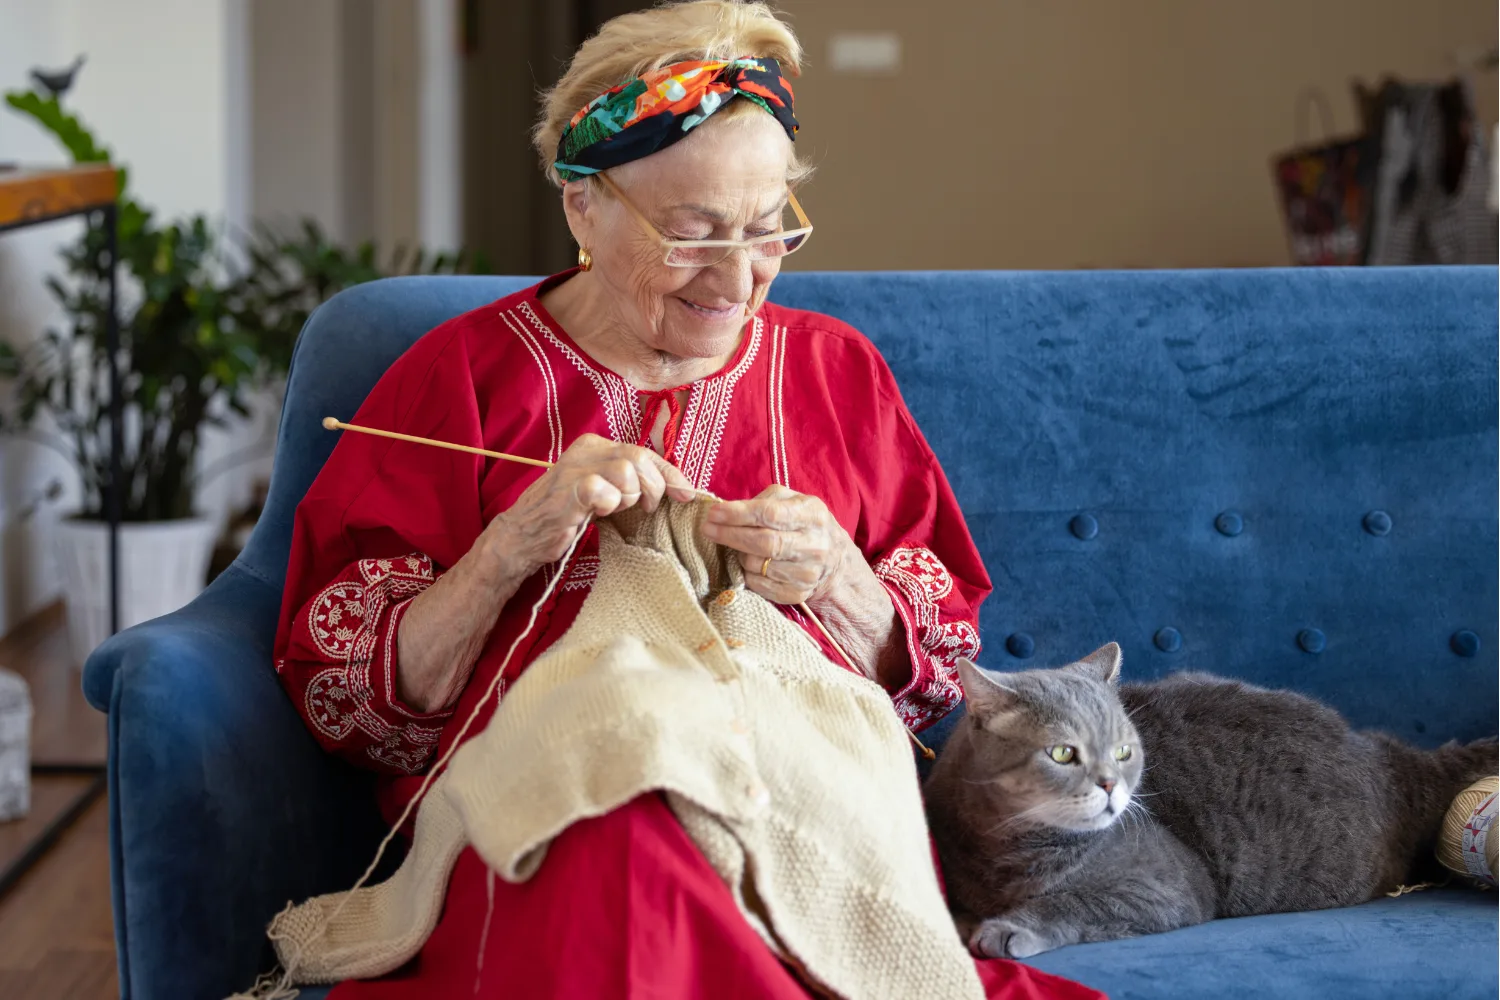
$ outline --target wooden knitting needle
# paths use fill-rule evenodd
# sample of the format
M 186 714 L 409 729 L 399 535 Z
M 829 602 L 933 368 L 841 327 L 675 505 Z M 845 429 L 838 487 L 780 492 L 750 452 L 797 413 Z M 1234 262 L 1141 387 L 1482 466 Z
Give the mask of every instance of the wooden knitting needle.
M 434 439 L 346 423 L 331 416 L 323 418 L 322 425 L 325 429 L 356 432 L 374 436 L 482 456 L 542 468 L 552 468 L 554 463 L 522 456 Z M 857 665 L 805 602 L 797 605 L 800 611 L 804 613 L 856 674 L 864 673 Z M 928 760 L 935 759 L 935 754 L 928 748 L 908 729 L 910 738 Z M 693 489 L 694 494 L 715 500 L 719 499 L 707 490 Z
M 554 463 L 537 459 L 434 439 L 411 435 L 342 422 L 333 417 L 327 417 L 321 422 L 324 429 L 350 431 L 395 440 L 477 455 L 547 469 L 553 468 Z M 689 487 L 694 494 L 711 499 L 719 499 L 707 491 Z
M 323 418 L 322 425 L 325 429 L 349 431 L 396 440 L 478 455 L 543 468 L 554 467 L 551 462 L 434 439 L 421 437 L 342 422 L 331 416 Z

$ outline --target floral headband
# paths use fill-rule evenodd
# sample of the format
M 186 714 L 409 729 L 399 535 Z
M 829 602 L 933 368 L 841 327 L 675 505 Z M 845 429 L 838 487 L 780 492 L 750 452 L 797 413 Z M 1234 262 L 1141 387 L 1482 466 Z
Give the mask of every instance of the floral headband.
M 793 141 L 799 127 L 793 112 L 793 93 L 776 60 L 743 58 L 729 61 L 693 61 L 671 64 L 609 89 L 575 114 L 560 138 L 555 168 L 563 181 L 571 181 L 648 156 L 674 143 L 736 97 L 750 99 L 775 117 Z

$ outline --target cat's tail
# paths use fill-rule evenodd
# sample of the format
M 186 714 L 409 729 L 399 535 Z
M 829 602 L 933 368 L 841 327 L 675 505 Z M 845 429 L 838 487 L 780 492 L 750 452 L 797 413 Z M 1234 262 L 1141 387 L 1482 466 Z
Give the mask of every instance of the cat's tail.
M 1452 791 L 1450 799 L 1465 788 L 1482 778 L 1500 774 L 1500 739 L 1491 737 L 1465 744 L 1449 743 L 1434 752 L 1437 762 L 1440 780 L 1449 785 Z
M 1384 743 L 1388 762 L 1391 767 L 1397 817 L 1402 828 L 1400 839 L 1415 882 L 1439 878 L 1435 858 L 1436 844 L 1444 818 L 1455 797 L 1480 778 L 1500 774 L 1500 740 L 1490 737 L 1466 744 L 1452 742 L 1434 750 L 1420 750 L 1387 738 Z

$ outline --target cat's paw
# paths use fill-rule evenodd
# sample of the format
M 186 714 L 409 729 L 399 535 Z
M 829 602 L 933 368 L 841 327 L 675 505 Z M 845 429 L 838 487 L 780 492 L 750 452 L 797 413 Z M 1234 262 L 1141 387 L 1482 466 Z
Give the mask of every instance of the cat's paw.
M 1050 945 L 1038 934 L 1018 921 L 1005 917 L 989 918 L 979 924 L 968 938 L 969 949 L 976 957 L 1023 959 L 1050 950 Z

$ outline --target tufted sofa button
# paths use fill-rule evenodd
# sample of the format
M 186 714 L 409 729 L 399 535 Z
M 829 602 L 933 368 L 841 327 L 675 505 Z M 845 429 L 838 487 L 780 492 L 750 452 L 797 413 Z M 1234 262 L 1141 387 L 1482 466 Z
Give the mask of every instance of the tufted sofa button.
M 1306 628 L 1299 632 L 1296 640 L 1299 647 L 1306 652 L 1312 654 L 1322 653 L 1326 649 L 1327 643 L 1325 634 L 1316 628 Z
M 1450 640 L 1450 646 L 1454 653 L 1462 657 L 1472 657 L 1478 654 L 1481 642 L 1477 634 L 1469 630 L 1459 630 L 1453 634 Z
M 1214 523 L 1218 532 L 1227 537 L 1236 537 L 1242 533 L 1244 525 L 1241 515 L 1233 511 L 1225 511 L 1218 515 Z
M 1374 510 L 1366 514 L 1363 520 L 1364 529 L 1372 536 L 1381 537 L 1386 535 L 1391 531 L 1392 521 L 1388 513 L 1380 510 Z
M 1035 653 L 1035 644 L 1033 639 L 1029 634 L 1022 632 L 1016 632 L 1006 638 L 1006 648 L 1011 655 L 1019 659 L 1028 659 Z
M 1098 535 L 1098 522 L 1091 514 L 1081 513 L 1071 519 L 1069 526 L 1071 532 L 1076 538 L 1086 541 L 1091 540 Z
M 1182 643 L 1182 634 L 1174 627 L 1163 627 L 1154 634 L 1153 641 L 1157 648 L 1166 653 L 1174 653 L 1180 650 Z

